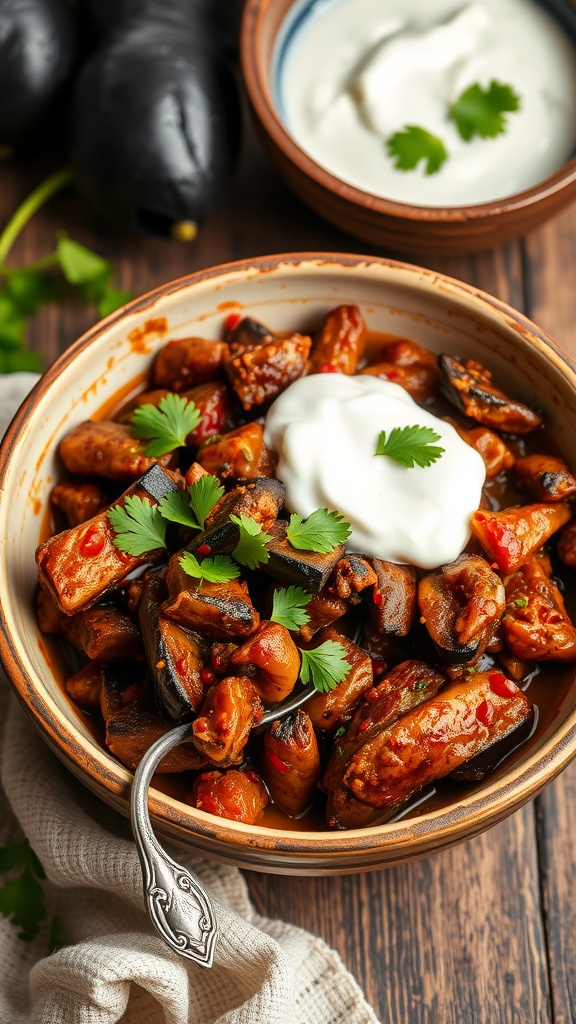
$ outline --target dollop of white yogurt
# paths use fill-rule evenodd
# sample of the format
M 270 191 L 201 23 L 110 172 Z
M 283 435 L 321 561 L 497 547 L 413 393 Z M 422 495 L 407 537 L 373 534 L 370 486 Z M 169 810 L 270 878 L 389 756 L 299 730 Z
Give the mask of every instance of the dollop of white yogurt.
M 470 518 L 479 506 L 486 469 L 481 455 L 460 437 L 453 427 L 416 404 L 402 386 L 367 375 L 351 377 L 340 374 L 318 374 L 302 378 L 291 384 L 273 403 L 266 418 L 264 441 L 278 456 L 277 474 L 286 486 L 286 507 L 305 518 L 321 506 L 341 513 L 353 529 L 346 548 L 398 563 L 409 563 L 429 570 L 457 559 L 470 537 Z M 430 466 L 408 468 L 387 457 L 375 455 L 380 432 L 415 425 L 430 427 L 441 437 L 435 444 L 445 449 L 441 457 Z

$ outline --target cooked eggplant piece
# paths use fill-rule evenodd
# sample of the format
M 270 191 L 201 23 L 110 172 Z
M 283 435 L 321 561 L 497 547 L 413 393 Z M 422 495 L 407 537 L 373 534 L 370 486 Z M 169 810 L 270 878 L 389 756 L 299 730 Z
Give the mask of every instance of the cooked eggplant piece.
M 226 364 L 226 370 L 231 384 L 245 410 L 249 410 L 275 398 L 291 383 L 305 373 L 312 338 L 296 333 L 287 338 L 275 339 L 256 346 L 252 345 L 230 358 Z
M 203 476 L 209 475 L 205 469 L 197 462 L 193 462 L 189 467 L 185 475 L 185 486 L 189 487 Z
M 224 363 L 230 354 L 226 342 L 215 341 L 192 337 L 169 341 L 160 350 L 153 365 L 153 378 L 156 385 L 177 392 L 185 391 L 197 385 L 222 377 Z
M 36 554 L 40 582 L 65 614 L 70 615 L 90 607 L 138 567 L 160 561 L 165 555 L 164 549 L 138 556 L 127 555 L 119 550 L 113 542 L 115 534 L 106 512 L 102 512 L 88 522 L 53 536 L 38 548 Z M 154 466 L 111 507 L 121 506 L 128 495 L 134 495 L 155 503 L 165 495 L 179 489 L 159 466 Z
M 299 550 L 293 547 L 286 538 L 287 523 L 278 520 L 266 529 L 273 539 L 268 545 L 269 560 L 262 567 L 267 574 L 287 585 L 294 584 L 300 586 L 312 593 L 318 593 L 324 586 L 337 563 L 344 555 L 345 544 L 337 545 L 332 552 L 325 554 Z
M 576 660 L 576 631 L 566 611 L 562 595 L 556 584 L 550 577 L 540 559 L 534 558 L 508 577 L 505 584 L 506 594 L 506 613 L 503 620 L 503 626 L 505 641 L 512 654 L 523 661 Z
M 372 603 L 370 607 L 370 618 L 372 625 L 381 633 L 403 637 L 408 634 L 414 623 L 417 611 L 417 578 L 416 569 L 412 566 L 398 564 L 375 558 L 368 559 L 376 574 L 377 581 L 374 587 Z
M 328 592 L 327 586 L 317 594 L 313 594 L 305 609 L 310 619 L 298 629 L 298 636 L 306 642 L 311 640 L 319 630 L 331 625 L 348 612 L 350 607 L 350 601 L 336 596 Z
M 84 711 L 90 713 L 100 712 L 101 692 L 104 681 L 104 666 L 97 662 L 90 662 L 66 680 L 65 689 L 69 697 Z
M 365 324 L 357 306 L 353 305 L 342 305 L 330 311 L 327 316 L 318 338 L 313 345 L 310 357 L 313 372 L 321 372 L 325 367 L 332 372 L 340 372 L 347 375 L 354 375 L 365 348 L 367 333 Z
M 197 460 L 207 472 L 218 476 L 222 479 L 244 479 L 272 477 L 274 473 L 275 463 L 273 456 L 264 443 L 262 426 L 258 423 L 251 422 L 205 443 L 198 452 Z
M 438 361 L 441 373 L 442 389 L 447 398 L 469 417 L 488 427 L 510 433 L 517 434 L 528 433 L 542 424 L 542 416 L 524 404 L 511 398 L 494 386 L 489 372 L 479 363 L 469 360 L 464 363 L 449 355 L 440 355 Z
M 189 720 L 200 707 L 204 698 L 204 686 L 200 675 L 208 657 L 208 645 L 199 635 L 182 627 L 162 614 L 159 606 L 168 596 L 164 569 L 146 575 L 139 606 L 138 615 L 154 696 L 159 710 L 164 717 L 175 724 Z
M 227 339 L 230 349 L 230 354 L 233 356 L 241 353 L 246 349 L 268 343 L 276 339 L 276 337 L 268 327 L 249 317 L 246 317 L 239 320 L 235 327 L 229 333 Z
M 106 504 L 106 498 L 102 487 L 94 483 L 68 481 L 55 486 L 50 495 L 51 503 L 62 510 L 66 516 L 71 527 L 79 525 L 94 517 Z
M 495 564 L 500 572 L 505 573 L 515 572 L 521 565 L 526 564 L 550 537 L 571 518 L 571 509 L 567 502 L 560 502 L 553 504 L 537 504 L 519 507 L 511 507 L 499 512 L 492 512 L 480 510 L 473 514 L 471 522 L 473 535 L 479 540 L 490 562 Z
M 66 630 L 66 636 L 70 643 L 91 660 L 111 661 L 132 659 L 142 654 L 142 639 L 135 621 L 124 612 L 112 606 L 96 606 L 80 612 L 69 618 Z
M 170 598 L 162 606 L 163 613 L 186 628 L 207 637 L 224 640 L 234 637 L 252 636 L 259 624 L 259 615 L 251 601 L 246 583 L 234 580 L 224 584 L 200 581 L 187 575 L 179 564 L 180 552 L 170 560 L 166 578 Z
M 43 633 L 56 635 L 65 633 L 70 618 L 62 612 L 50 594 L 46 590 L 39 588 L 36 595 L 36 616 L 40 629 Z
M 296 818 L 304 814 L 314 799 L 320 777 L 320 756 L 318 744 L 311 720 L 304 710 L 299 709 L 281 720 L 274 722 L 265 733 L 262 766 L 265 780 L 275 805 L 288 816 Z
M 354 554 L 347 554 L 344 558 L 340 559 L 333 571 L 326 586 L 328 592 L 336 595 L 342 599 L 352 598 L 363 590 L 378 583 L 378 576 L 374 569 L 365 558 Z
M 187 549 L 195 553 L 201 546 L 204 551 L 208 547 L 211 554 L 222 553 L 231 553 L 238 543 L 239 537 L 239 527 L 230 520 L 231 513 L 238 517 L 245 515 L 253 519 L 266 531 L 270 529 L 283 505 L 285 490 L 284 485 L 278 480 L 264 477 L 255 479 L 236 486 L 219 500 L 206 518 L 204 531 L 194 536 Z
M 498 659 L 506 675 L 518 683 L 522 681 L 531 669 L 533 667 L 531 663 L 521 660 L 514 655 L 506 648 L 504 647 L 498 654 Z
M 568 466 L 562 459 L 548 455 L 531 454 L 517 459 L 515 463 L 514 472 L 515 478 L 534 500 L 540 502 L 557 502 L 576 494 L 576 478 Z
M 172 0 L 168 3 L 164 0 L 83 0 L 78 14 L 85 19 L 89 39 L 100 39 L 116 32 L 134 19 L 171 24 L 202 38 L 206 45 L 222 47 L 232 52 L 236 49 L 241 11 L 240 0 L 215 5 L 213 0 Z
M 343 781 L 358 799 L 393 814 L 423 787 L 454 772 L 470 759 L 510 734 L 522 723 L 533 719 L 534 709 L 526 695 L 501 673 L 487 672 L 474 675 L 469 682 L 452 684 L 438 695 L 409 712 L 366 744 L 352 756 L 344 774 Z
M 438 653 L 443 660 L 451 664 L 462 664 L 478 659 L 485 650 L 503 615 L 506 603 L 504 589 L 501 581 L 483 558 L 473 555 L 461 554 L 455 562 L 424 576 L 418 583 L 418 602 L 424 623 Z
M 262 621 L 249 639 L 232 653 L 230 659 L 231 665 L 249 675 L 262 700 L 272 703 L 282 700 L 292 692 L 299 676 L 301 660 L 300 653 L 288 631 L 284 626 L 274 622 Z
M 383 346 L 376 361 L 362 370 L 362 374 L 372 375 L 402 386 L 418 403 L 426 403 L 438 390 L 438 371 L 435 355 L 413 342 L 401 338 Z
M 185 799 L 193 806 L 208 813 L 232 820 L 253 824 L 260 820 L 269 801 L 269 797 L 261 778 L 253 771 L 232 769 L 224 773 L 217 771 L 204 772 L 195 780 L 192 794 Z
M 572 521 L 561 533 L 558 542 L 558 554 L 561 560 L 567 565 L 576 569 L 576 521 Z
M 450 774 L 449 779 L 458 782 L 476 782 L 481 781 L 497 767 L 499 763 L 530 735 L 534 722 L 534 714 L 521 721 L 504 736 L 496 740 L 480 752 L 462 764 L 460 768 Z
M 80 423 L 62 440 L 59 451 L 65 466 L 69 472 L 81 475 L 95 475 L 118 481 L 134 481 L 157 463 L 161 466 L 170 467 L 175 463 L 173 453 L 154 458 L 146 456 L 144 452 L 148 442 L 135 438 L 127 425 L 113 421 L 99 420 Z
M 181 393 L 186 400 L 194 402 L 200 415 L 200 420 L 198 426 L 188 434 L 186 441 L 188 446 L 200 446 L 217 435 L 225 434 L 231 426 L 232 402 L 231 392 L 227 385 L 219 381 L 210 381 L 198 385 L 190 390 Z M 257 475 L 267 475 L 263 473 Z
M 491 480 L 501 472 L 511 468 L 515 461 L 514 455 L 501 438 L 486 427 L 479 426 L 469 429 L 462 426 L 456 421 L 447 416 L 447 421 L 453 426 L 461 437 L 472 447 L 476 449 L 483 458 L 486 468 L 486 479 Z
M 263 709 L 258 693 L 251 680 L 244 676 L 231 676 L 221 680 L 209 689 L 199 716 L 192 722 L 192 738 L 196 747 L 208 761 L 223 768 L 240 762 L 251 728 L 262 719 Z
M 315 647 L 328 640 L 339 642 L 344 647 L 346 659 L 350 668 L 345 678 L 333 689 L 328 692 L 314 694 L 307 702 L 306 709 L 316 729 L 327 731 L 331 731 L 350 718 L 363 695 L 373 684 L 372 661 L 356 644 L 335 630 L 327 628 L 315 637 Z
M 171 728 L 170 724 L 159 716 L 144 688 L 142 676 L 131 662 L 128 666 L 103 666 L 104 677 L 101 693 L 101 709 L 106 727 L 105 742 L 110 751 L 133 772 L 151 745 Z M 198 751 L 191 740 L 186 740 L 162 759 L 156 771 L 160 773 L 172 773 L 202 769 L 206 764 L 206 760 Z
M 115 421 L 129 424 L 135 411 L 145 405 L 152 405 L 157 409 L 161 400 L 171 393 L 167 388 L 159 388 L 142 392 L 133 397 L 131 401 L 122 407 L 121 411 L 115 416 Z

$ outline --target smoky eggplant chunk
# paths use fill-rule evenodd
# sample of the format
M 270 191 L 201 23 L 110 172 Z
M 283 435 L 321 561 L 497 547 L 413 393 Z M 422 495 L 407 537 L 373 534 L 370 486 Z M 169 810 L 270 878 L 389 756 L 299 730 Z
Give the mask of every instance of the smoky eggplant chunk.
M 344 649 L 344 656 L 350 667 L 345 678 L 331 691 L 315 693 L 307 702 L 306 709 L 314 725 L 318 730 L 331 731 L 350 718 L 355 708 L 363 695 L 373 684 L 372 660 L 353 642 L 335 630 L 327 628 L 315 636 L 314 648 L 328 640 L 339 642 Z
M 313 344 L 310 356 L 312 372 L 338 372 L 348 375 L 355 375 L 358 363 L 364 354 L 367 333 L 365 324 L 357 305 L 342 305 L 330 311 L 327 316 L 317 339 Z
M 217 435 L 225 434 L 232 425 L 232 396 L 229 388 L 224 382 L 216 381 L 210 381 L 198 385 L 188 391 L 182 392 L 181 396 L 189 402 L 194 402 L 200 416 L 198 426 L 188 434 L 186 440 L 187 446 L 198 447 Z
M 398 564 L 371 557 L 367 560 L 372 566 L 377 578 L 370 607 L 370 618 L 372 625 L 381 633 L 403 637 L 407 635 L 414 623 L 417 611 L 417 578 L 416 569 L 412 566 Z
M 446 397 L 470 418 L 490 428 L 514 434 L 525 434 L 542 425 L 542 416 L 523 403 L 509 397 L 493 384 L 490 372 L 477 362 L 470 360 L 463 363 L 453 356 L 446 354 L 439 356 L 438 362 L 441 374 L 441 386 Z
M 538 502 L 558 502 L 576 494 L 576 478 L 566 463 L 562 459 L 548 455 L 531 454 L 516 459 L 514 466 L 514 475 L 516 480 L 532 499 Z
M 230 769 L 229 771 L 221 772 L 216 770 L 202 773 L 194 782 L 192 793 L 185 798 L 187 802 L 198 809 L 217 816 L 249 824 L 255 824 L 260 820 L 269 801 L 267 790 L 258 774 L 251 770 Z
M 437 391 L 438 383 L 438 370 L 434 355 L 417 344 L 404 339 L 398 339 L 383 346 L 375 361 L 360 371 L 363 375 L 371 375 L 397 384 L 405 389 L 417 403 L 427 403 Z
M 452 684 L 436 696 L 404 715 L 354 754 L 345 771 L 343 781 L 357 799 L 392 814 L 425 786 L 449 775 L 496 741 L 502 739 L 534 714 L 533 707 L 524 692 L 500 672 L 477 673 L 469 682 Z
M 137 613 L 155 701 L 162 715 L 175 724 L 191 719 L 203 702 L 205 689 L 200 675 L 208 659 L 209 645 L 200 635 L 188 630 L 162 614 L 160 606 L 168 595 L 164 569 L 146 575 Z
M 98 420 L 100 421 L 85 421 L 77 425 L 60 443 L 60 455 L 67 470 L 71 473 L 88 476 L 94 475 L 121 482 L 132 482 L 139 478 L 156 463 L 167 468 L 174 465 L 173 453 L 155 458 L 148 457 L 144 453 L 148 442 L 135 438 L 129 426 L 115 421 Z
M 251 422 L 209 441 L 198 451 L 197 460 L 206 471 L 223 479 L 245 479 L 261 477 L 273 477 L 275 462 L 273 456 L 264 443 L 263 428 L 259 423 Z
M 251 728 L 261 720 L 263 713 L 263 708 L 257 691 L 251 680 L 245 676 L 230 676 L 221 680 L 211 687 L 207 694 L 199 715 L 192 723 L 192 739 L 198 751 L 210 762 L 220 767 L 227 767 L 240 762 Z
M 506 600 L 504 588 L 500 579 L 483 558 L 473 555 L 462 554 L 455 562 L 426 575 L 418 583 L 418 600 L 422 619 L 438 653 L 443 660 L 451 664 L 461 664 L 476 660 L 484 652 L 504 613 Z
M 301 658 L 300 653 L 288 631 L 284 626 L 274 622 L 262 621 L 249 639 L 231 654 L 230 665 L 249 675 L 261 698 L 268 703 L 281 701 L 291 693 L 299 677 Z
M 558 540 L 558 554 L 563 563 L 572 568 L 576 568 L 576 521 L 572 521 L 561 533 Z
M 478 539 L 490 562 L 494 564 L 501 573 L 515 572 L 521 565 L 526 564 L 550 537 L 571 519 L 571 510 L 568 502 L 560 502 L 553 504 L 537 504 L 507 508 L 501 511 L 492 511 L 479 510 L 472 516 L 471 525 L 473 535 Z
M 134 771 L 150 746 L 171 728 L 170 724 L 158 715 L 143 685 L 143 677 L 136 672 L 133 665 L 126 666 L 119 665 L 117 669 L 108 665 L 104 671 L 100 705 L 106 729 L 105 741 L 108 748 L 125 766 Z M 175 773 L 204 768 L 207 762 L 190 740 L 186 740 L 162 759 L 156 771 L 160 773 Z
M 309 641 L 323 628 L 329 626 L 346 614 L 350 607 L 349 599 L 345 599 L 335 596 L 325 588 L 317 594 L 313 594 L 306 607 L 306 612 L 309 617 L 308 621 L 299 627 L 298 636 L 305 641 Z
M 272 538 L 268 546 L 269 561 L 262 568 L 269 575 L 287 585 L 294 584 L 302 587 L 312 593 L 318 593 L 326 583 L 337 563 L 344 555 L 345 544 L 337 545 L 329 554 L 323 554 L 294 548 L 286 538 L 287 523 L 278 520 L 267 529 Z
M 326 587 L 327 591 L 343 599 L 351 598 L 367 588 L 378 583 L 378 576 L 373 566 L 364 557 L 349 553 L 337 563 L 329 579 Z
M 505 583 L 506 597 L 506 613 L 503 620 L 504 641 L 512 654 L 524 661 L 576 661 L 576 631 L 566 611 L 562 594 L 539 558 L 534 558 L 506 579 Z
M 310 337 L 296 333 L 287 338 L 275 338 L 270 341 L 265 341 L 259 345 L 247 347 L 230 358 L 225 365 L 229 380 L 244 409 L 250 410 L 276 398 L 288 385 L 305 373 L 311 342 Z
M 250 317 L 243 317 L 238 322 L 227 334 L 227 341 L 232 356 L 243 352 L 245 349 L 262 345 L 274 340 L 275 336 L 271 330 L 266 326 Z
M 48 634 L 57 635 L 65 633 L 70 618 L 62 612 L 49 592 L 39 586 L 36 596 L 36 617 L 41 632 Z
M 534 712 L 521 721 L 504 736 L 495 740 L 472 758 L 467 761 L 458 769 L 451 773 L 449 777 L 451 781 L 468 783 L 481 781 L 494 770 L 502 760 L 506 757 L 521 743 L 530 736 L 534 723 Z
M 124 423 L 128 423 L 132 420 L 133 413 L 143 405 L 152 405 L 158 409 L 160 401 L 170 393 L 167 388 L 158 388 L 151 390 L 147 390 L 136 395 L 127 403 L 123 405 L 120 411 L 116 414 L 114 418 L 117 422 Z
M 86 482 L 73 481 L 66 481 L 55 486 L 50 495 L 51 504 L 62 510 L 67 518 L 70 527 L 78 526 L 94 517 L 107 504 L 104 489 L 98 484 Z
M 225 342 L 215 341 L 193 337 L 173 340 L 166 343 L 159 352 L 153 365 L 153 382 L 156 387 L 163 387 L 175 392 L 185 391 L 197 385 L 222 377 L 225 360 L 229 357 L 229 348 Z
M 66 631 L 66 638 L 90 660 L 111 661 L 135 658 L 142 654 L 142 638 L 136 622 L 127 614 L 120 609 L 110 606 L 96 606 L 78 613 L 69 619 Z
M 447 421 L 451 423 L 463 439 L 480 454 L 484 461 L 486 469 L 486 479 L 491 480 L 500 473 L 513 467 L 515 462 L 514 454 L 505 443 L 502 438 L 486 427 L 480 426 L 467 429 L 448 416 Z
M 253 605 L 245 582 L 234 580 L 224 583 L 212 583 L 195 579 L 186 574 L 180 565 L 180 553 L 171 558 L 166 576 L 169 596 L 162 606 L 163 613 L 184 627 L 207 637 L 224 641 L 232 637 L 245 637 L 254 634 L 260 620 L 259 614 Z
M 115 532 L 105 511 L 87 522 L 55 535 L 37 549 L 36 555 L 40 584 L 52 597 L 62 612 L 70 616 L 91 606 L 132 572 L 143 565 L 160 561 L 165 553 L 162 548 L 136 557 L 120 551 L 114 543 Z M 122 506 L 127 496 L 135 496 L 156 503 L 165 495 L 179 489 L 159 466 L 154 466 L 111 507 Z
M 276 519 L 283 505 L 285 493 L 284 485 L 280 481 L 269 478 L 256 478 L 236 486 L 220 498 L 206 518 L 204 530 L 192 538 L 187 549 L 195 553 L 199 548 L 208 549 L 211 554 L 232 552 L 239 540 L 239 527 L 230 519 L 231 515 L 238 517 L 244 515 L 254 520 L 264 531 L 268 531 Z
M 293 818 L 300 817 L 310 806 L 316 793 L 321 773 L 319 748 L 311 719 L 304 710 L 299 709 L 283 719 L 274 722 L 264 734 L 262 769 L 266 783 L 275 805 L 284 813 Z
M 104 681 L 104 667 L 102 663 L 94 662 L 87 662 L 79 671 L 68 678 L 65 684 L 65 690 L 68 695 L 80 709 L 91 714 L 100 711 L 101 697 L 101 692 Z

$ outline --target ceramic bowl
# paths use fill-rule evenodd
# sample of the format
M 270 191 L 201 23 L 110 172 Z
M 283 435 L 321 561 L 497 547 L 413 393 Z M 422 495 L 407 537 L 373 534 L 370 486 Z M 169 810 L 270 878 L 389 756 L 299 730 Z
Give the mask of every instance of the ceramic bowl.
M 262 142 L 283 178 L 299 197 L 324 218 L 350 234 L 392 252 L 423 254 L 462 254 L 491 247 L 519 237 L 537 227 L 576 198 L 576 155 L 555 173 L 534 187 L 503 199 L 477 205 L 446 208 L 426 207 L 393 201 L 370 194 L 346 183 L 323 168 L 301 149 L 282 123 L 274 102 L 272 78 L 275 46 L 284 21 L 297 0 L 246 0 L 241 35 L 241 60 L 244 79 L 251 107 Z M 576 43 L 576 14 L 566 0 L 542 0 L 543 4 L 558 18 Z
M 329 309 L 340 303 L 358 303 L 371 329 L 408 337 L 431 348 L 479 358 L 514 395 L 541 408 L 561 450 L 567 456 L 576 450 L 576 370 L 554 342 L 518 313 L 493 298 L 437 273 L 389 261 L 353 256 L 310 254 L 260 258 L 203 271 L 165 286 L 137 300 L 93 328 L 61 356 L 36 387 L 11 424 L 0 451 L 0 577 L 4 583 L 0 621 L 0 655 L 19 700 L 53 751 L 88 788 L 125 815 L 128 811 L 131 774 L 102 747 L 64 693 L 57 647 L 38 631 L 32 606 L 36 580 L 34 550 L 47 528 L 48 495 L 59 474 L 58 442 L 75 424 L 95 414 L 148 371 L 153 355 L 167 338 L 193 334 L 213 338 L 220 336 L 224 317 L 230 310 L 247 308 L 251 314 L 279 330 L 305 329 L 318 323 Z M 347 832 L 308 831 L 298 822 L 291 831 L 236 823 L 208 815 L 158 790 L 151 790 L 151 816 L 158 833 L 201 854 L 248 868 L 295 874 L 355 872 L 429 854 L 473 836 L 499 821 L 541 790 L 576 753 L 576 668 L 559 667 L 556 686 L 532 738 L 484 783 L 467 790 L 456 789 L 444 803 L 393 824 Z

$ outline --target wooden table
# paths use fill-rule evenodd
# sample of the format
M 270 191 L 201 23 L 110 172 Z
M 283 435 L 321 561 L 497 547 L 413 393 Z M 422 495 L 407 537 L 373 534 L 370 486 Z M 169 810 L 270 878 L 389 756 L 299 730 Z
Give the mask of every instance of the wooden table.
M 248 873 L 246 881 L 259 912 L 296 923 L 319 935 L 338 950 L 383 1021 L 400 1024 L 561 1024 L 576 1020 L 576 828 L 571 836 L 570 818 L 576 814 L 576 763 L 538 799 L 483 836 L 436 857 L 385 871 L 347 877 L 307 880 Z M 63 229 L 110 259 L 118 270 L 119 286 L 139 293 L 204 266 L 259 254 L 307 250 L 377 252 L 327 226 L 289 193 L 249 134 L 239 172 L 226 202 L 204 227 L 194 247 L 169 242 L 115 237 L 102 228 L 73 193 L 55 200 L 34 219 L 12 252 L 14 263 L 35 260 L 52 249 L 56 230 Z M 524 241 L 468 258 L 424 260 L 429 265 L 483 288 L 524 311 L 576 356 L 576 211 L 576 206 Z M 32 325 L 31 342 L 50 362 L 93 322 L 93 313 L 81 305 L 47 307 Z M 27 165 L 0 169 L 0 223 L 53 166 Z

